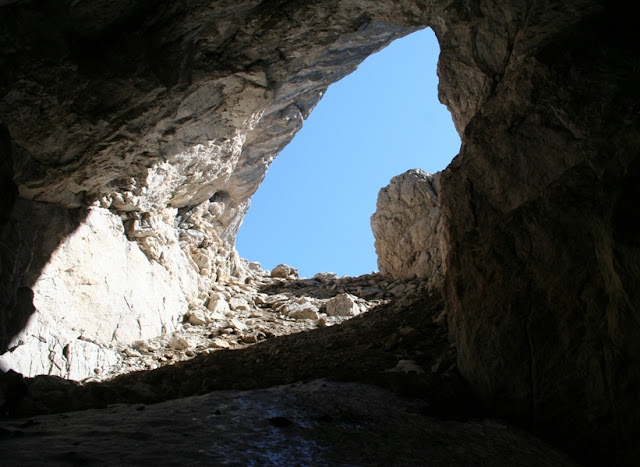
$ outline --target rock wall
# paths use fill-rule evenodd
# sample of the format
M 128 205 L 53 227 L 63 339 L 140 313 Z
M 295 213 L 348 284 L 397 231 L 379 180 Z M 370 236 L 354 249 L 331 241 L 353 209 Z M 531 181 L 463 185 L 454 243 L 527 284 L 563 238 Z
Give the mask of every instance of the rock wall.
M 598 453 L 600 461 L 613 457 L 620 463 L 639 456 L 635 440 L 639 432 L 637 389 L 640 382 L 638 235 L 630 223 L 637 217 L 630 205 L 637 199 L 638 166 L 640 117 L 637 111 L 638 62 L 630 49 L 630 10 L 620 5 L 596 6 L 596 2 L 570 2 L 551 12 L 540 5 L 531 8 L 513 43 L 511 55 L 501 79 L 478 112 L 465 128 L 461 153 L 443 174 L 440 200 L 447 226 L 448 255 L 445 295 L 452 332 L 459 354 L 459 368 L 491 411 L 533 427 L 550 438 L 563 439 L 574 453 Z
M 463 143 L 459 156 L 442 175 L 440 197 L 446 248 L 444 290 L 452 340 L 457 344 L 459 369 L 489 410 L 535 429 L 573 449 L 624 461 L 639 455 L 634 443 L 640 433 L 637 389 L 640 385 L 637 209 L 639 169 L 638 67 L 633 4 L 595 0 L 546 1 L 355 1 L 299 2 L 284 0 L 157 2 L 144 1 L 32 2 L 18 0 L 0 5 L 0 166 L 3 170 L 1 209 L 1 352 L 10 348 L 28 323 L 44 323 L 49 312 L 42 311 L 47 262 L 63 284 L 61 296 L 83 290 L 66 267 L 64 248 L 82 250 L 72 231 L 87 232 L 102 221 L 121 259 L 144 256 L 134 271 L 148 271 L 150 290 L 167 283 L 172 315 L 206 296 L 213 282 L 244 273 L 232 247 L 237 228 L 271 160 L 299 128 L 328 85 L 354 69 L 361 60 L 390 41 L 423 26 L 432 26 L 441 44 L 439 97 L 450 109 Z M 134 282 L 122 279 L 114 297 L 134 296 Z M 20 223 L 24 209 L 38 211 L 33 223 Z M 170 276 L 174 268 L 186 272 L 187 285 Z M 83 262 L 80 277 L 91 277 L 94 265 Z M 85 287 L 89 296 L 99 296 L 105 285 Z M 122 300 L 118 319 L 131 313 Z M 17 185 L 21 201 L 14 204 Z
M 42 203 L 20 200 L 14 209 L 12 221 L 16 232 L 31 232 L 33 238 L 20 240 L 36 243 L 26 274 L 32 276 L 32 306 L 36 311 L 26 318 L 28 323 L 8 342 L 9 350 L 0 356 L 0 370 L 14 369 L 30 375 L 49 374 L 80 380 L 101 373 L 117 361 L 117 345 L 148 338 L 173 331 L 191 305 L 200 304 L 206 297 L 198 297 L 198 273 L 190 266 L 176 240 L 163 248 L 161 262 L 150 262 L 137 243 L 127 240 L 121 219 L 107 210 L 95 207 L 70 211 Z M 72 227 L 79 216 L 83 219 L 76 228 Z
M 444 277 L 443 254 L 445 250 L 442 217 L 439 203 L 440 173 L 431 175 L 419 169 L 413 169 L 393 178 L 388 186 L 379 191 L 376 211 L 371 218 L 371 222 L 380 272 L 399 279 L 421 278 L 426 280 L 430 287 L 435 288 L 440 286 Z

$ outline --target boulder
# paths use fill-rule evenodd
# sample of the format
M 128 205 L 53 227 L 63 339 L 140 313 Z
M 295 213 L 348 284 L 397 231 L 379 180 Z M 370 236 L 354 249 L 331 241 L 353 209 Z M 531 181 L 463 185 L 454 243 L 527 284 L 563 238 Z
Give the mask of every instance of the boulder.
M 317 320 L 319 317 L 318 308 L 313 306 L 307 305 L 302 305 L 292 310 L 288 314 L 288 316 L 295 319 L 304 319 Z
M 236 311 L 247 311 L 251 308 L 247 300 L 241 297 L 232 297 L 229 301 L 229 306 L 231 310 Z
M 186 321 L 195 326 L 199 326 L 203 325 L 207 323 L 207 318 L 203 310 L 199 309 L 192 309 L 185 315 Z
M 228 302 L 222 298 L 213 297 L 209 299 L 207 305 L 207 309 L 216 314 L 225 314 L 230 311 L 230 307 Z
M 356 297 L 347 293 L 343 293 L 327 301 L 326 306 L 326 312 L 328 316 L 332 316 L 347 317 L 354 316 L 360 313 L 360 308 L 358 305 Z
M 285 264 L 280 264 L 274 268 L 271 272 L 271 278 L 295 279 L 299 278 L 297 269 Z
M 312 279 L 319 280 L 330 280 L 335 278 L 337 274 L 333 272 L 319 272 L 314 275 Z
M 168 347 L 175 350 L 184 350 L 189 348 L 190 347 L 190 343 L 185 339 L 181 337 L 175 336 L 168 342 Z

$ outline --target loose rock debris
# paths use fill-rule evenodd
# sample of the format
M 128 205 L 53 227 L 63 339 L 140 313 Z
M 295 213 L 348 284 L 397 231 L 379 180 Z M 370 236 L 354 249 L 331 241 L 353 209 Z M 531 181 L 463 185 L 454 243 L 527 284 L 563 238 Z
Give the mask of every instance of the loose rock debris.
M 321 273 L 310 279 L 298 279 L 295 269 L 285 265 L 279 265 L 270 276 L 267 272 L 254 275 L 249 283 L 228 281 L 225 285 L 215 284 L 206 306 L 191 309 L 185 314 L 183 322 L 175 332 L 152 339 L 118 346 L 120 361 L 108 371 L 89 378 L 85 382 L 107 380 L 119 375 L 142 370 L 149 370 L 189 359 L 201 354 L 206 355 L 221 349 L 240 349 L 276 337 L 336 325 L 409 292 L 423 292 L 427 289 L 424 281 L 393 281 L 379 274 L 337 278 L 331 273 Z

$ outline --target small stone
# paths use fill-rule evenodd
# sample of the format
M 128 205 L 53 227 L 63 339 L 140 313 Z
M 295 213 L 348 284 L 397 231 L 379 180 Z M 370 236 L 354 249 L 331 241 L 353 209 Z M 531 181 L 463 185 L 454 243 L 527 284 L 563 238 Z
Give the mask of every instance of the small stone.
M 221 320 L 223 320 L 227 317 L 225 315 L 219 312 L 211 312 L 213 313 L 209 313 L 206 317 L 208 323 Z
M 244 323 L 239 320 L 235 318 L 230 319 L 228 324 L 239 331 L 244 331 L 248 329 L 248 328 Z
M 207 320 L 204 314 L 201 310 L 191 310 L 186 314 L 187 322 L 195 326 L 200 326 L 206 324 Z
M 318 312 L 313 308 L 308 307 L 306 308 L 302 308 L 292 311 L 288 316 L 295 319 L 304 320 L 315 320 L 319 318 Z
M 268 303 L 267 300 L 268 296 L 266 294 L 260 293 L 255 297 L 254 301 L 256 305 L 264 305 Z
M 251 343 L 251 344 L 259 342 L 257 336 L 253 335 L 246 335 L 244 336 L 243 337 L 243 341 L 246 343 Z
M 274 278 L 284 278 L 282 279 L 298 278 L 298 271 L 294 268 L 285 264 L 280 264 L 274 268 L 271 272 L 271 277 Z
M 238 297 L 232 297 L 229 302 L 229 307 L 230 305 L 231 310 L 238 311 L 248 311 L 250 308 L 249 303 L 244 298 Z
M 322 272 L 315 274 L 312 279 L 321 280 L 330 280 L 335 278 L 337 274 L 333 272 Z
M 168 346 L 171 348 L 177 350 L 184 350 L 190 347 L 190 346 L 189 342 L 185 339 L 177 336 L 175 336 L 169 341 Z
M 143 341 L 139 340 L 134 342 L 130 345 L 136 350 L 142 352 L 148 352 L 149 350 L 148 344 Z
M 327 322 L 325 318 L 320 318 L 319 320 L 318 318 L 317 326 L 321 328 L 327 327 Z
M 399 360 L 395 368 L 385 370 L 385 372 L 390 373 L 409 373 L 424 374 L 425 372 L 415 361 L 411 360 Z
M 124 352 L 123 353 L 128 357 L 140 357 L 141 355 L 140 353 L 135 350 L 129 348 L 125 348 Z
M 215 313 L 226 313 L 230 311 L 229 305 L 224 299 L 214 298 L 215 299 L 210 298 L 206 307 L 211 311 Z
M 220 338 L 216 338 L 211 341 L 210 346 L 211 347 L 215 348 L 228 349 L 230 348 L 230 343 L 225 340 Z

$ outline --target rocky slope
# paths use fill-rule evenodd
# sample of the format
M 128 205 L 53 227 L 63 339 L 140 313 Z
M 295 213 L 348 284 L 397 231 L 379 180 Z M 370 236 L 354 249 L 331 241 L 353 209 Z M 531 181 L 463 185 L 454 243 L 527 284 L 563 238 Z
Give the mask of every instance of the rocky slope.
M 73 2 L 15 0 L 0 3 L 0 351 L 23 371 L 80 375 L 82 359 L 98 366 L 112 357 L 95 350 L 151 339 L 153 334 L 180 330 L 182 318 L 204 312 L 214 286 L 247 280 L 249 266 L 234 254 L 234 235 L 271 160 L 295 133 L 329 84 L 353 70 L 362 59 L 398 37 L 424 26 L 433 27 L 441 46 L 439 96 L 450 110 L 463 142 L 460 154 L 441 176 L 438 200 L 442 214 L 444 290 L 450 337 L 457 347 L 458 368 L 485 409 L 541 433 L 585 459 L 637 464 L 640 411 L 636 395 L 640 380 L 637 213 L 640 142 L 638 70 L 633 2 L 571 1 L 356 1 L 300 2 L 281 0 L 150 2 L 145 0 Z M 25 352 L 27 348 L 37 353 L 31 370 Z
M 200 355 L 207 355 L 220 349 L 241 349 L 254 344 L 278 337 L 336 325 L 408 293 L 424 292 L 428 285 L 421 281 L 392 281 L 377 275 L 337 278 L 331 273 L 319 274 L 311 279 L 298 279 L 294 268 L 286 267 L 295 274 L 286 278 L 272 277 L 277 272 L 277 268 L 271 273 L 260 271 L 254 274 L 249 282 L 231 282 L 224 286 L 216 284 L 209 297 L 206 308 L 192 309 L 185 314 L 172 332 L 166 332 L 154 338 L 127 343 L 123 341 L 111 346 L 117 353 L 117 361 L 107 366 L 97 368 L 85 381 L 102 381 L 118 375 L 141 370 L 149 370 L 191 359 Z
M 262 276 L 250 285 L 236 282 L 217 292 L 238 308 L 226 318 L 215 316 L 219 311 L 202 310 L 203 323 L 191 317 L 174 335 L 122 347 L 121 376 L 99 384 L 87 381 L 82 384 L 47 376 L 23 379 L 14 374 L 0 375 L 0 453 L 4 465 L 147 463 L 156 459 L 163 464 L 209 464 L 231 465 L 292 463 L 303 465 L 403 465 L 428 461 L 440 465 L 477 463 L 481 459 L 496 465 L 574 465 L 568 457 L 530 435 L 499 421 L 477 419 L 468 392 L 456 371 L 455 354 L 447 339 L 447 325 L 439 294 L 425 294 L 425 281 L 389 281 L 377 276 L 339 279 L 326 274 L 314 279 L 298 279 L 289 274 L 288 278 Z M 343 300 L 348 293 L 356 293 L 380 304 L 338 324 L 344 317 L 323 316 L 323 310 L 344 313 L 352 312 L 352 302 Z M 325 325 L 312 318 L 289 320 L 286 316 L 309 308 L 315 301 Z M 313 331 L 279 336 L 259 332 L 258 328 L 288 333 L 305 328 Z M 162 367 L 152 371 L 130 372 L 135 367 Z M 54 414 L 80 408 L 86 410 Z M 278 271 L 293 272 L 289 266 Z

